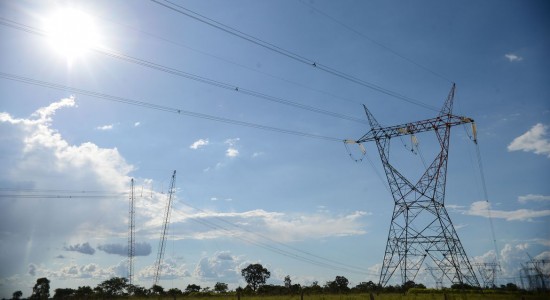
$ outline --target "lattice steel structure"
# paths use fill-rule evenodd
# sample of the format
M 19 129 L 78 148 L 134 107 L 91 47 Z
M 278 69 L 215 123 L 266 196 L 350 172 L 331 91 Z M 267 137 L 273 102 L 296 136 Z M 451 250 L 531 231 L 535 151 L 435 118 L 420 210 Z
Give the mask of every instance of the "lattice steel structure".
M 477 262 L 479 263 L 474 263 L 474 266 L 476 266 L 483 282 L 483 286 L 486 288 L 495 288 L 496 276 L 497 272 L 500 268 L 499 264 L 495 262 L 483 263 Z
M 132 284 L 133 278 L 134 265 L 135 247 L 135 201 L 134 184 L 134 180 L 132 177 L 131 182 L 131 188 L 129 198 L 129 218 L 128 225 L 129 229 L 128 234 L 128 274 L 127 278 L 129 284 Z
M 452 114 L 455 85 L 454 83 L 445 103 L 438 116 L 430 119 L 393 126 L 382 127 L 364 105 L 364 109 L 371 127 L 370 131 L 358 140 L 353 142 L 358 144 L 370 142 L 376 143 L 394 201 L 394 208 L 379 283 L 385 287 L 396 271 L 400 271 L 403 284 L 408 281 L 414 280 L 426 259 L 430 260 L 441 270 L 445 272 L 445 277 L 452 283 L 468 284 L 479 287 L 479 283 L 449 216 L 444 204 L 450 133 L 451 127 L 462 124 L 473 123 L 472 119 Z M 413 183 L 399 172 L 390 162 L 390 142 L 392 138 L 429 131 L 434 131 L 440 146 L 440 151 L 417 182 Z
M 164 254 L 166 237 L 170 217 L 172 201 L 175 190 L 175 186 L 176 170 L 174 170 L 171 180 L 170 186 L 168 192 L 168 200 L 165 207 L 164 214 L 164 220 L 161 233 L 158 250 L 156 263 L 155 266 L 155 270 L 154 285 L 157 285 L 160 277 L 162 266 L 162 262 Z

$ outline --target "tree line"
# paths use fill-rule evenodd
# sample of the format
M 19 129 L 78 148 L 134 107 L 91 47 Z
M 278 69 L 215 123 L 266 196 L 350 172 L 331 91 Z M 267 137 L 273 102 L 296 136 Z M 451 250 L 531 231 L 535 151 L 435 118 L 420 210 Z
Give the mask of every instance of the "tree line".
M 93 288 L 89 286 L 80 286 L 76 289 L 68 288 L 56 288 L 52 299 L 83 299 L 100 298 L 105 299 L 132 296 L 138 297 L 161 296 L 169 296 L 174 298 L 180 296 L 205 296 L 232 293 L 239 295 L 275 295 L 304 294 L 336 294 L 359 293 L 386 293 L 406 292 L 412 289 L 416 291 L 427 290 L 424 285 L 409 281 L 402 285 L 391 285 L 383 287 L 370 281 L 360 283 L 353 287 L 349 287 L 349 280 L 343 276 L 336 276 L 334 280 L 328 281 L 322 286 L 315 280 L 311 285 L 307 286 L 292 283 L 290 276 L 284 277 L 284 285 L 278 285 L 266 284 L 267 279 L 272 275 L 262 264 L 251 264 L 240 271 L 247 284 L 244 288 L 239 287 L 233 291 L 229 291 L 227 283 L 217 282 L 213 288 L 200 286 L 195 284 L 188 284 L 184 290 L 173 288 L 166 290 L 161 285 L 154 285 L 148 289 L 139 285 L 129 284 L 127 278 L 115 277 L 104 281 Z M 29 299 L 41 300 L 50 298 L 50 281 L 46 278 L 38 278 Z M 450 289 L 474 290 L 477 288 L 464 284 L 453 284 Z M 508 291 L 519 291 L 518 287 L 511 282 L 506 285 L 502 285 L 500 289 Z M 12 299 L 22 299 L 22 291 L 15 291 Z

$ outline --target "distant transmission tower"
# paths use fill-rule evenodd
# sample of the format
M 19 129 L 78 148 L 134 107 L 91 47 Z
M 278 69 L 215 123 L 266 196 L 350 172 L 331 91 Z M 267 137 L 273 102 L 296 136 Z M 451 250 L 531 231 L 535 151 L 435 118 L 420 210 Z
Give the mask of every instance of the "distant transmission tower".
M 436 284 L 436 289 L 442 289 L 443 287 L 443 279 L 445 276 L 447 270 L 449 270 L 449 265 L 444 265 L 446 266 L 441 265 L 437 267 L 433 267 L 426 264 L 426 268 L 425 269 L 430 272 L 430 273 L 434 279 Z M 445 271 L 441 270 L 444 269 Z
M 474 263 L 474 264 L 477 268 L 480 275 L 482 279 L 484 287 L 489 288 L 495 288 L 496 276 L 497 272 L 500 268 L 499 264 L 495 262 L 492 262 L 488 263 Z
M 174 170 L 168 192 L 168 200 L 164 212 L 164 219 L 163 226 L 159 243 L 157 258 L 155 268 L 156 270 L 154 280 L 154 285 L 157 285 L 158 283 L 161 271 L 163 257 L 164 255 L 165 244 L 167 229 L 169 221 L 171 209 L 172 200 L 175 188 L 175 183 L 176 171 Z
M 389 127 L 382 127 L 364 105 L 364 109 L 372 129 L 357 141 L 346 140 L 345 143 L 364 143 L 373 141 L 376 143 L 394 201 L 394 207 L 379 283 L 385 287 L 396 271 L 400 270 L 402 283 L 413 281 L 427 258 L 433 261 L 440 270 L 445 271 L 445 276 L 453 283 L 467 284 L 479 287 L 478 281 L 444 205 L 450 130 L 453 126 L 469 123 L 474 123 L 472 119 L 452 114 L 455 85 L 454 83 L 445 103 L 438 116 L 430 119 Z M 430 131 L 434 131 L 440 145 L 439 153 L 425 171 L 415 185 L 402 175 L 389 161 L 390 142 L 392 138 Z
M 128 226 L 129 228 L 128 237 L 128 283 L 132 285 L 133 277 L 133 262 L 135 254 L 135 205 L 134 180 L 132 177 L 131 182 L 131 189 L 129 197 L 129 217 Z

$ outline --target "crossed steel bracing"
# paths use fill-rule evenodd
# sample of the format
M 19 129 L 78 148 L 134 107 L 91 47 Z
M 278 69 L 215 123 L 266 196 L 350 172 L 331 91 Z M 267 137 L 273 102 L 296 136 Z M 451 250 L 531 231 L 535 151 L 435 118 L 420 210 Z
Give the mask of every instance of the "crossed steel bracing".
M 468 284 L 474 286 L 480 286 L 451 220 L 444 205 L 446 179 L 450 131 L 451 127 L 474 122 L 470 118 L 453 115 L 452 111 L 455 88 L 454 83 L 445 103 L 438 116 L 430 119 L 395 126 L 383 127 L 377 122 L 365 105 L 364 108 L 371 127 L 370 131 L 360 138 L 356 143 L 375 142 L 377 147 L 395 204 L 390 226 L 384 258 L 380 276 L 380 284 L 386 286 L 396 271 L 400 270 L 402 282 L 413 281 L 426 260 L 430 260 L 444 273 L 446 278 L 452 283 Z M 440 148 L 439 153 L 425 171 L 419 180 L 414 184 L 393 167 L 389 160 L 390 140 L 395 137 L 414 134 L 433 130 L 439 142 Z

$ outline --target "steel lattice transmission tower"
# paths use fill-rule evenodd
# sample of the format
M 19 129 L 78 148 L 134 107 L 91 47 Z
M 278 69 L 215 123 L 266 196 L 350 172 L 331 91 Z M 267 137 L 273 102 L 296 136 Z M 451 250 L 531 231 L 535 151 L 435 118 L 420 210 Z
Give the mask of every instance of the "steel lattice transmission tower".
M 500 268 L 500 265 L 498 263 L 494 262 L 485 263 L 481 262 L 473 263 L 475 267 L 476 266 L 483 282 L 484 287 L 487 288 L 495 288 L 496 276 L 497 272 Z
M 425 120 L 388 127 L 382 127 L 364 105 L 364 109 L 372 129 L 357 141 L 344 141 L 348 143 L 358 143 L 375 142 L 377 146 L 382 163 L 394 201 L 394 207 L 379 283 L 385 287 L 396 271 L 401 273 L 402 283 L 414 280 L 426 259 L 433 261 L 438 268 L 445 273 L 445 277 L 453 283 L 464 283 L 474 286 L 480 286 L 478 281 L 448 214 L 444 204 L 450 132 L 451 127 L 468 123 L 474 123 L 472 119 L 452 114 L 455 85 L 454 83 L 441 111 L 437 117 Z M 427 168 L 419 180 L 415 184 L 405 177 L 389 162 L 390 152 L 390 142 L 392 138 L 430 131 L 434 131 L 440 146 L 440 150 L 433 161 Z
M 127 279 L 129 284 L 132 284 L 133 278 L 133 273 L 134 269 L 133 262 L 135 254 L 135 201 L 134 184 L 134 180 L 132 177 L 131 182 L 131 188 L 129 198 L 129 218 L 128 225 L 129 229 L 128 234 L 128 275 Z
M 160 275 L 162 266 L 162 262 L 164 254 L 166 237 L 170 217 L 171 207 L 172 201 L 175 190 L 175 185 L 176 171 L 174 170 L 171 180 L 170 186 L 168 192 L 168 200 L 164 212 L 164 220 L 160 238 L 157 257 L 155 268 L 156 270 L 154 280 L 154 285 L 157 285 L 159 280 Z

